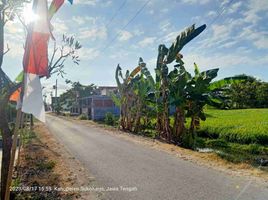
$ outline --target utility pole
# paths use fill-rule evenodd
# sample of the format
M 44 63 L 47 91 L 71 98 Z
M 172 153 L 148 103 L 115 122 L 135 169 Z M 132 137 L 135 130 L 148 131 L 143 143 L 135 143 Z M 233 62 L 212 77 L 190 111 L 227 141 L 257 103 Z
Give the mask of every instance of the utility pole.
M 58 83 L 56 78 L 55 92 L 56 101 L 58 104 L 57 97 L 57 93 Z
M 57 96 L 58 82 L 56 78 L 56 83 L 53 87 L 54 90 L 55 88 L 55 102 L 51 102 L 55 105 L 53 105 L 53 109 L 55 112 L 55 109 L 57 113 L 58 105 L 58 100 Z

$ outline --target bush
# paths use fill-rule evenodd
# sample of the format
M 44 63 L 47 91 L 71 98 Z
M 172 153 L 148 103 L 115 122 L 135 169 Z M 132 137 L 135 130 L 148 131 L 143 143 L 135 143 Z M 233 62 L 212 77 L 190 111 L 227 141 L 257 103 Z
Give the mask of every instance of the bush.
M 187 132 L 183 134 L 182 137 L 182 145 L 184 148 L 193 149 L 195 148 L 195 142 L 196 144 L 195 140 L 196 140 L 195 134 L 192 134 L 188 132 Z
M 55 167 L 56 163 L 55 161 L 51 161 L 45 162 L 47 161 L 42 161 L 39 163 L 37 163 L 37 168 L 38 166 L 39 170 L 45 171 L 49 171 L 53 169 Z
M 231 150 L 235 152 L 243 152 L 256 155 L 268 155 L 268 147 L 262 146 L 263 145 L 253 144 L 245 145 L 237 144 L 233 144 L 235 143 L 231 144 Z
M 111 126 L 115 126 L 116 122 L 115 116 L 110 112 L 109 112 L 107 113 L 106 113 L 104 122 L 106 122 L 104 123 Z
M 80 115 L 79 115 L 78 119 L 81 120 L 88 120 L 88 116 L 86 114 L 82 114 Z

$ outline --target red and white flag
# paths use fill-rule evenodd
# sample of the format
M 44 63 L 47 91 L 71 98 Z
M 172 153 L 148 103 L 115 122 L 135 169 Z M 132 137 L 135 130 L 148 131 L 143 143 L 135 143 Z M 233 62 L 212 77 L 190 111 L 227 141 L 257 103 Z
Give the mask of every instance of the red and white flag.
M 42 76 L 48 76 L 48 43 L 50 35 L 50 24 L 48 18 L 48 13 L 47 0 L 33 0 L 33 11 L 36 17 L 36 18 L 32 23 L 29 29 L 26 42 L 25 52 L 23 60 L 24 72 L 27 73 L 36 74 Z
M 45 122 L 45 114 L 44 105 L 42 97 L 42 88 L 39 76 L 48 76 L 48 43 L 50 36 L 50 24 L 48 18 L 48 13 L 47 0 L 33 0 L 33 12 L 36 14 L 37 18 L 31 25 L 29 28 L 26 43 L 24 56 L 23 60 L 24 74 L 24 92 L 22 104 L 22 112 L 32 114 L 38 119 L 43 122 Z

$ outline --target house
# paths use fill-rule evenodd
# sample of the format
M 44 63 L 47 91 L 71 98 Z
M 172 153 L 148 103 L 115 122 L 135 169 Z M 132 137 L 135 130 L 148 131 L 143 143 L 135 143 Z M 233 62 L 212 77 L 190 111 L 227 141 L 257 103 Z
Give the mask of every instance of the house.
M 111 97 L 111 93 L 117 93 L 117 87 L 98 87 L 98 95 L 90 95 L 87 97 L 79 98 L 77 102 L 72 105 L 70 112 L 71 110 L 71 115 L 77 115 L 84 114 L 88 116 L 88 119 L 95 120 L 101 120 L 105 118 L 106 113 L 110 112 L 111 113 L 115 116 L 119 116 L 120 114 L 120 108 L 114 104 L 114 103 Z

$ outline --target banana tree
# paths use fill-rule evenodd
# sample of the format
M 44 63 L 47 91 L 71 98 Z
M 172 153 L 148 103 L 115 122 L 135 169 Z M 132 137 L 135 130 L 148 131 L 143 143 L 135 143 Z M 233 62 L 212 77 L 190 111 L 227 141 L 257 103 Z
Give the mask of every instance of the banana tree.
M 178 63 L 182 63 L 181 59 L 182 57 L 180 53 L 179 53 L 185 45 L 201 33 L 206 27 L 205 24 L 197 28 L 193 25 L 188 28 L 180 34 L 168 49 L 164 44 L 159 45 L 157 62 L 155 71 L 156 73 L 155 96 L 156 103 L 157 117 L 157 128 L 160 133 L 160 136 L 164 137 L 167 141 L 171 141 L 171 130 L 169 116 L 169 93 L 170 95 L 169 87 L 170 83 L 168 78 L 169 70 L 167 65 L 175 61 Z
M 137 133 L 141 131 L 141 118 L 143 118 L 143 121 L 148 121 L 148 114 L 150 110 L 150 108 L 147 102 L 148 93 L 153 89 L 154 85 L 154 81 L 150 73 L 142 59 L 141 57 L 139 61 L 139 66 L 141 66 L 141 70 L 140 75 L 138 75 L 132 80 L 133 82 L 133 86 L 135 97 L 136 97 L 134 109 L 135 109 L 135 115 L 134 132 Z
M 187 92 L 186 87 L 188 83 L 188 82 L 191 78 L 191 74 L 187 72 L 183 65 L 182 61 L 181 64 L 175 65 L 173 71 L 169 73 L 168 77 L 169 77 L 170 82 L 169 86 L 170 94 L 169 99 L 170 105 L 175 107 L 174 120 L 172 131 L 172 140 L 176 143 L 180 142 L 181 137 L 185 132 L 185 108 L 187 104 Z
M 210 105 L 215 107 L 222 108 L 228 98 L 224 92 L 230 85 L 234 83 L 238 83 L 245 80 L 247 76 L 233 77 L 228 77 L 217 81 L 211 82 L 217 75 L 219 68 L 211 69 L 203 72 L 199 72 L 198 66 L 194 63 L 195 71 L 195 76 L 188 82 L 186 90 L 187 90 L 187 98 L 188 102 L 187 109 L 187 114 L 191 119 L 190 128 L 189 130 L 191 134 L 194 134 L 196 129 L 200 128 L 200 120 L 206 120 L 206 116 L 204 112 L 204 105 Z
M 120 95 L 119 99 L 113 96 L 115 102 L 120 105 L 120 125 L 124 131 L 125 130 L 133 131 L 133 124 L 135 127 L 139 127 L 140 118 L 141 118 L 140 108 L 143 104 L 142 100 L 141 100 L 144 95 L 145 91 L 147 91 L 146 87 L 148 83 L 146 78 L 146 83 L 144 77 L 150 75 L 148 69 L 147 71 L 146 65 L 140 57 L 138 65 L 131 73 L 127 70 L 124 78 L 123 76 L 121 67 L 118 64 L 116 71 L 116 75 L 115 75 Z M 153 78 L 149 78 L 148 80 L 150 80 L 149 85 L 153 84 L 151 82 Z M 141 75 L 137 75 L 140 73 L 141 71 Z
M 204 120 L 206 120 L 206 117 L 203 108 L 206 104 L 209 104 L 212 100 L 209 87 L 212 80 L 217 77 L 217 74 L 219 70 L 219 68 L 211 69 L 206 71 L 200 72 L 199 71 L 198 66 L 194 63 L 195 69 L 195 76 L 188 82 L 187 87 L 187 98 L 188 102 L 187 115 L 191 117 L 190 132 L 192 135 L 197 127 L 199 127 L 199 119 Z

